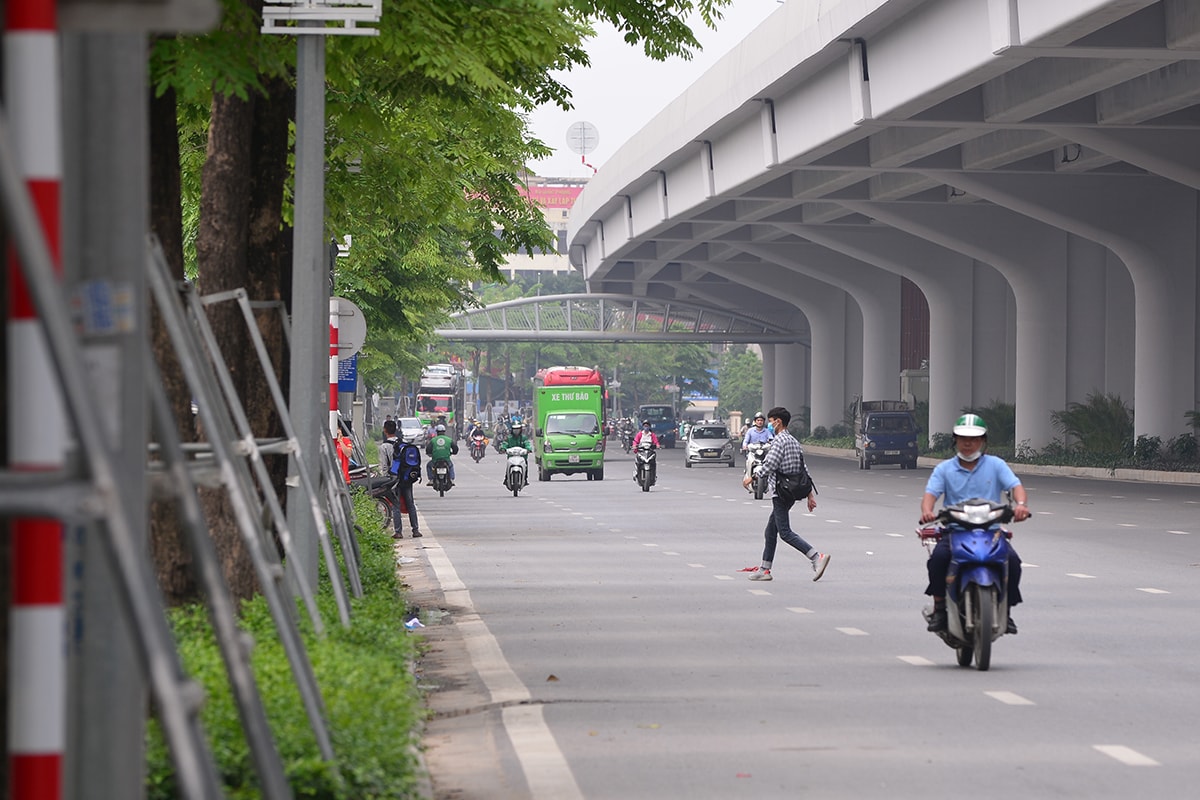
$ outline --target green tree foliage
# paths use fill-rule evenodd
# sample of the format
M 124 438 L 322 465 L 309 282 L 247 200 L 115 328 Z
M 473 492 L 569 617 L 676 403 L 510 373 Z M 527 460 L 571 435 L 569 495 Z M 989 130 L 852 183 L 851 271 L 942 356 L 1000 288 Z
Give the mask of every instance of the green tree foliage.
M 989 444 L 995 446 L 1011 446 L 1015 443 L 1016 419 L 1016 408 L 1014 404 L 993 400 L 988 405 L 980 407 L 969 407 L 962 409 L 962 414 L 973 413 L 979 415 L 987 423 Z
M 737 346 L 729 348 L 720 358 L 718 370 L 718 405 L 724 415 L 734 411 L 741 411 L 747 420 L 760 409 L 765 413 L 767 409 L 760 408 L 762 401 L 762 389 L 763 367 L 761 359 L 744 346 Z
M 1118 454 L 1128 452 L 1134 443 L 1133 412 L 1117 394 L 1088 393 L 1085 403 L 1071 402 L 1065 410 L 1052 412 L 1053 425 L 1064 434 L 1075 439 L 1081 449 L 1094 454 Z

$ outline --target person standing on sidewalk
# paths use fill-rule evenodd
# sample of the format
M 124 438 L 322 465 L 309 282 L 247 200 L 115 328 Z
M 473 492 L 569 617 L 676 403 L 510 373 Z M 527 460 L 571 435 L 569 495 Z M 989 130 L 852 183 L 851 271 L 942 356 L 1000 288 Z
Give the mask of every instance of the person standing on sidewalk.
M 384 424 L 383 429 L 385 438 L 380 448 L 382 465 L 386 473 L 391 474 L 391 465 L 393 461 L 400 460 L 400 466 L 396 473 L 396 481 L 392 489 L 393 497 L 392 509 L 393 513 L 393 539 L 402 539 L 402 517 L 406 511 L 409 518 L 412 538 L 422 537 L 419 527 L 417 511 L 413 496 L 413 482 L 419 478 L 420 472 L 418 467 L 414 476 L 411 469 L 405 469 L 404 452 L 406 448 L 417 448 L 412 444 L 398 439 L 396 422 L 389 418 Z
M 774 407 L 767 412 L 767 423 L 775 433 L 771 448 L 762 464 L 769 476 L 769 489 L 772 500 L 772 511 L 765 530 L 765 542 L 761 566 L 746 569 L 752 573 L 748 579 L 756 581 L 773 581 L 772 569 L 777 543 L 779 539 L 800 551 L 811 560 L 815 581 L 822 577 L 830 559 L 830 555 L 818 551 L 790 528 L 789 513 L 795 502 L 794 498 L 785 500 L 778 495 L 775 476 L 780 473 L 791 475 L 800 474 L 806 470 L 801 444 L 788 432 L 787 427 L 790 421 L 790 413 L 785 407 Z M 817 507 L 815 487 L 807 496 L 807 508 L 811 512 Z M 743 481 L 743 485 L 748 488 L 751 479 L 747 476 Z

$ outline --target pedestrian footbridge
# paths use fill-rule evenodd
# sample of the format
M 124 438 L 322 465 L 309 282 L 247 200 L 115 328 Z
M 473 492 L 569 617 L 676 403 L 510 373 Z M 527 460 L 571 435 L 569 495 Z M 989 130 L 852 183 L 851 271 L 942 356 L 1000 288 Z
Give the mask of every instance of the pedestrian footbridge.
M 678 300 L 662 300 L 644 296 L 609 294 L 561 294 L 534 297 L 498 303 L 454 314 L 446 327 L 434 332 L 445 339 L 463 341 L 526 341 L 685 342 L 807 344 L 809 334 L 803 318 L 793 310 L 794 319 L 774 315 L 732 312 L 714 305 Z M 774 322 L 766 316 L 777 316 Z
M 810 405 L 813 425 L 840 423 L 851 396 L 898 397 L 901 278 L 914 282 L 929 303 L 929 427 L 943 432 L 963 407 L 999 400 L 1017 404 L 1017 440 L 1041 447 L 1056 436 L 1050 413 L 1095 392 L 1118 394 L 1135 408 L 1135 433 L 1167 438 L 1187 431 L 1184 413 L 1200 405 L 1197 257 L 1200 168 L 1200 4 L 1189 0 L 790 0 L 620 149 L 591 180 L 573 208 L 569 252 L 593 291 L 654 296 L 659 303 L 719 299 L 723 308 L 811 331 L 811 351 L 764 338 L 764 405 Z

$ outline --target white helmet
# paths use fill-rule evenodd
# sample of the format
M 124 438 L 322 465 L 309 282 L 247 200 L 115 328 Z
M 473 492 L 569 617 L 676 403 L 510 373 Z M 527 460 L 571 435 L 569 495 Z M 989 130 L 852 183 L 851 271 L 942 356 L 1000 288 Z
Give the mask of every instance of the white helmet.
M 445 433 L 447 427 L 443 424 L 438 424 L 435 429 L 437 433 Z

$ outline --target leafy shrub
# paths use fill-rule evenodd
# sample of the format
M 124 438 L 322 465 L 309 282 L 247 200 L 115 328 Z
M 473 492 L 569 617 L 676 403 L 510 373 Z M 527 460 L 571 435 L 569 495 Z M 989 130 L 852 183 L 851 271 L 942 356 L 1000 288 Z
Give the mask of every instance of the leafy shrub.
M 825 440 L 830 437 L 829 430 L 824 426 L 818 426 L 813 429 L 811 437 L 815 440 Z
M 1051 413 L 1053 424 L 1064 434 L 1077 440 L 1080 448 L 1092 454 L 1114 456 L 1128 452 L 1134 437 L 1133 416 L 1132 410 L 1115 394 L 1089 393 L 1085 403 L 1070 402 L 1065 410 Z
M 962 413 L 973 413 L 979 415 L 987 424 L 989 445 L 1013 445 L 1015 441 L 1016 409 L 1015 404 L 993 400 L 986 406 L 978 408 L 964 408 Z
M 1143 435 L 1137 437 L 1134 447 L 1134 460 L 1139 464 L 1144 465 L 1148 465 L 1153 463 L 1159 459 L 1162 448 L 1162 441 L 1160 437 Z
M 843 423 L 837 423 L 829 430 L 829 438 L 845 438 L 851 435 L 851 428 Z
M 952 434 L 943 432 L 933 434 L 930 438 L 929 448 L 931 452 L 938 453 L 952 453 L 954 450 L 954 440 Z
M 1200 444 L 1194 434 L 1182 434 L 1168 441 L 1167 449 L 1172 457 L 1184 463 L 1192 463 L 1200 461 Z
M 302 633 L 311 665 L 321 691 L 340 776 L 321 759 L 292 671 L 264 599 L 260 596 L 242 605 L 240 625 L 256 642 L 251 665 L 294 797 L 326 800 L 418 797 L 417 726 L 425 711 L 409 665 L 416 656 L 416 639 L 403 628 L 404 604 L 395 570 L 393 545 L 368 497 L 360 493 L 354 499 L 361 530 L 358 537 L 364 597 L 351 599 L 351 629 L 332 622 L 320 638 L 306 628 Z M 219 652 L 204 609 L 194 605 L 172 611 L 171 620 L 187 673 L 204 686 L 207 699 L 201 717 L 223 780 L 226 797 L 257 798 L 261 793 Z M 160 730 L 152 723 L 147 734 L 147 797 L 155 800 L 179 797 L 173 770 Z M 328 576 L 323 577 L 317 600 L 324 620 L 339 619 Z

